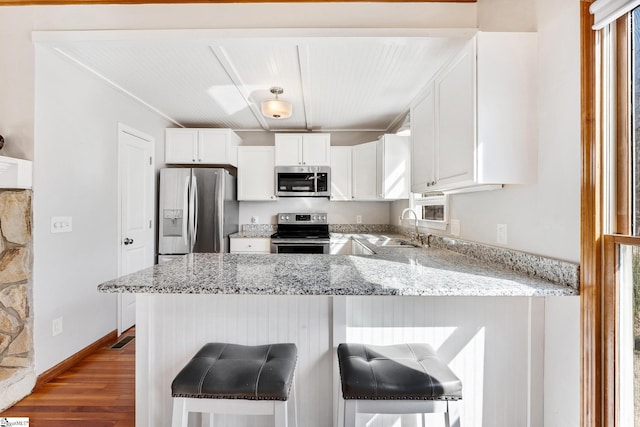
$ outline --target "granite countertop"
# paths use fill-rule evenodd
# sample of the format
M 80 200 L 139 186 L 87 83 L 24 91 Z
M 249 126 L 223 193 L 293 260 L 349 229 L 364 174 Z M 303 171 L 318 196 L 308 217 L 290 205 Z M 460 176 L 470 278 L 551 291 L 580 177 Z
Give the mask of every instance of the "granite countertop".
M 272 230 L 254 230 L 250 231 L 243 231 L 234 233 L 229 235 L 230 238 L 270 238 L 274 231 Z
M 506 267 L 442 248 L 385 248 L 374 244 L 376 237 L 361 235 L 345 235 L 344 238 L 352 237 L 374 251 L 375 255 L 303 255 L 281 254 L 190 254 L 166 264 L 156 266 L 98 285 L 99 292 L 122 293 L 189 293 L 279 295 L 389 295 L 412 296 L 559 296 L 578 295 L 578 289 L 514 271 Z

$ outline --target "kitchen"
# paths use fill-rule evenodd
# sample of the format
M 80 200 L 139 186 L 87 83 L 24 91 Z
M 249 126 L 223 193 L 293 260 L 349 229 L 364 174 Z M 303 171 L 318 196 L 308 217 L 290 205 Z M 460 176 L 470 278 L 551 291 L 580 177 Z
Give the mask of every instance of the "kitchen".
M 116 270 L 114 205 L 105 201 L 115 200 L 114 173 L 116 155 L 108 142 L 114 139 L 113 122 L 144 123 L 144 129 L 152 129 L 156 141 L 162 141 L 164 129 L 172 124 L 129 101 L 122 95 L 98 82 L 74 66 L 36 47 L 36 64 L 50 73 L 36 73 L 36 116 L 38 121 L 36 143 L 36 183 L 41 195 L 34 200 L 34 224 L 47 224 L 51 217 L 69 212 L 74 218 L 74 233 L 52 236 L 44 226 L 36 229 L 34 241 L 34 282 L 36 370 L 42 372 L 113 329 L 113 298 L 96 294 L 94 285 L 110 279 Z M 495 223 L 509 223 L 509 247 L 574 262 L 578 261 L 578 137 L 579 133 L 576 73 L 577 51 L 569 46 L 562 48 L 554 43 L 556 28 L 543 26 L 552 22 L 543 2 L 538 4 L 540 51 L 549 56 L 541 64 L 541 99 L 545 102 L 540 120 L 540 171 L 537 185 L 524 188 L 510 188 L 499 191 L 456 196 L 452 203 L 452 214 L 462 220 L 461 238 L 489 243 L 495 242 Z M 388 202 L 355 202 L 356 206 L 343 202 L 347 211 L 335 222 L 354 223 L 357 213 L 363 214 L 363 223 L 388 224 L 399 215 L 389 213 Z M 249 204 L 240 222 L 247 225 L 255 214 L 263 222 L 277 213 L 301 210 L 276 202 Z M 97 188 L 105 189 L 81 204 L 71 200 L 60 199 L 60 188 L 74 189 L 69 194 L 85 194 L 87 189 Z M 451 26 L 476 27 L 476 13 L 471 16 L 461 13 L 447 19 Z M 57 337 L 50 337 L 51 320 L 62 314 L 65 318 L 65 331 Z M 421 23 L 412 23 L 408 12 L 397 27 L 429 26 L 430 18 L 419 12 Z M 86 323 L 87 317 L 93 320 L 95 328 L 73 331 L 72 325 Z M 149 23 L 151 27 L 177 25 L 162 19 Z M 577 14 L 569 7 L 567 21 L 577 25 Z M 36 29 L 56 29 L 60 27 L 46 21 Z M 579 43 L 568 28 L 562 37 Z M 284 17 L 271 25 L 287 27 L 288 23 Z M 117 25 L 105 18 L 101 27 L 111 28 Z M 252 132 L 242 134 L 244 142 L 251 142 Z M 107 105 L 119 105 L 119 113 L 106 109 Z M 162 159 L 162 146 L 158 143 L 156 159 Z M 104 99 L 104 104 L 96 105 L 90 99 Z M 194 18 L 196 23 L 191 25 L 212 26 Z M 31 12 L 22 10 L 14 12 L 20 17 Z M 378 20 L 388 13 L 373 12 Z M 566 118 L 566 125 L 560 125 L 560 116 Z M 266 22 L 257 22 L 254 27 L 264 27 Z M 568 66 L 558 58 L 576 63 Z M 574 392 L 567 394 L 577 396 L 577 386 L 574 382 Z M 577 325 L 577 310 L 571 318 Z M 199 7 L 194 7 L 193 15 L 198 15 Z M 570 367 L 577 373 L 577 362 Z M 68 170 L 69 174 L 60 174 L 59 170 Z M 79 96 L 68 97 L 71 91 Z M 244 8 L 227 6 L 231 10 Z M 267 145 L 260 141 L 252 145 Z M 82 18 L 84 11 L 76 11 Z

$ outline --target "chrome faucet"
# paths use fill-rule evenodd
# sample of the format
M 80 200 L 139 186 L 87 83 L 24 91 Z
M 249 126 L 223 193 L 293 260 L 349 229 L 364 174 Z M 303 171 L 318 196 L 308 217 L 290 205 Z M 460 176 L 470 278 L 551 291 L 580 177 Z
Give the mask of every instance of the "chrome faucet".
M 415 227 L 416 240 L 421 244 L 423 243 L 422 241 L 422 237 L 420 234 L 418 226 L 418 218 L 417 214 L 413 209 L 409 208 L 405 208 L 402 212 L 400 218 L 401 221 L 404 220 L 405 213 L 410 212 L 413 214 L 415 221 L 414 223 Z

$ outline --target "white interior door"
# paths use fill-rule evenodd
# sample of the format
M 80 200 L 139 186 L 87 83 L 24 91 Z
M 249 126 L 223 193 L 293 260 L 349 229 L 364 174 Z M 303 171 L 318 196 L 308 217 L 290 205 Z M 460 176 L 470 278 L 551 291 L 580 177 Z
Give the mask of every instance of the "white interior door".
M 119 215 L 119 276 L 126 275 L 154 265 L 154 170 L 153 159 L 154 139 L 124 125 L 119 124 L 119 202 L 120 206 Z M 135 324 L 135 294 L 119 294 L 118 303 L 118 333 L 121 333 Z

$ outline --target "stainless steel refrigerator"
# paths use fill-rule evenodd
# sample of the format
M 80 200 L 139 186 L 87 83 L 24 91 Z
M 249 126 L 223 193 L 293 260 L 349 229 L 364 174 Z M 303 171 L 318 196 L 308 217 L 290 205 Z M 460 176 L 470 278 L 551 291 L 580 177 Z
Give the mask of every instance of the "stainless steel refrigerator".
M 158 263 L 165 262 L 180 255 L 195 252 L 229 252 L 229 235 L 238 231 L 239 225 L 239 205 L 236 194 L 236 178 L 230 175 L 227 170 L 216 168 L 164 168 L 160 170 L 159 225 Z

